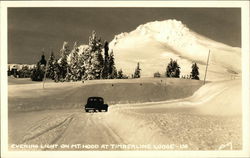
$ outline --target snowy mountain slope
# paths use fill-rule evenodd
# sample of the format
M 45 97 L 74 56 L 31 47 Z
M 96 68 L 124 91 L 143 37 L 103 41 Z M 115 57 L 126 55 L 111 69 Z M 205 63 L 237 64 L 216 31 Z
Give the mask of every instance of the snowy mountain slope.
M 129 75 L 133 73 L 137 62 L 141 62 L 142 76 L 152 76 L 154 72 L 159 71 L 164 73 L 170 58 L 176 59 L 181 67 L 181 75 L 190 75 L 191 67 L 192 62 L 197 62 L 200 69 L 200 77 L 202 80 L 204 76 L 205 66 L 209 50 L 210 50 L 210 57 L 208 73 L 208 79 L 215 80 L 230 78 L 234 75 L 240 75 L 241 71 L 241 49 L 232 47 L 212 40 L 207 38 L 192 31 L 179 21 L 175 20 L 167 20 L 163 21 L 157 21 L 151 22 L 138 26 L 134 31 L 127 33 L 122 33 L 116 36 L 110 43 L 110 50 L 114 50 L 116 65 L 118 69 L 122 68 L 124 72 Z

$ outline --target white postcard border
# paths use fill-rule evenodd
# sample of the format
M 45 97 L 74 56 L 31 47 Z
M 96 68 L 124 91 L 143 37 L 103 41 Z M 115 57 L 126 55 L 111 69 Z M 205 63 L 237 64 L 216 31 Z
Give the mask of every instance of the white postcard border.
M 122 158 L 125 157 L 237 157 L 250 156 L 249 133 L 250 133 L 249 126 L 249 122 L 250 118 L 249 115 L 250 110 L 249 105 L 249 54 L 249 1 L 34 1 L 6 1 L 0 3 L 1 7 L 1 153 L 3 157 L 49 157 L 53 156 L 60 157 L 118 157 Z M 8 87 L 6 71 L 7 71 L 7 57 L 8 53 L 7 40 L 7 7 L 181 7 L 186 8 L 193 7 L 211 8 L 209 7 L 218 8 L 241 8 L 242 12 L 241 20 L 242 32 L 242 85 L 243 121 L 242 125 L 243 129 L 243 150 L 237 151 L 54 151 L 50 152 L 46 151 L 33 152 L 19 151 L 8 151 L 8 100 L 7 96 L 8 92 Z

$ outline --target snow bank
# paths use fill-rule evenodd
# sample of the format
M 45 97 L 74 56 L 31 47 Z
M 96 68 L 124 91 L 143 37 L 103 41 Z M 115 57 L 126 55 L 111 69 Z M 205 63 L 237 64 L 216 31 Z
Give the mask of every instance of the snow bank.
M 194 93 L 191 97 L 174 100 L 159 102 L 160 103 L 145 104 L 141 106 L 132 105 L 127 108 L 133 107 L 133 109 L 140 111 L 143 113 L 156 113 L 177 112 L 175 113 L 182 112 L 201 115 L 226 116 L 241 115 L 242 111 L 241 84 L 241 80 L 229 80 L 227 81 L 220 81 L 209 83 L 203 86 Z
M 206 85 L 201 88 L 191 97 L 190 102 L 191 100 L 197 111 L 202 114 L 219 115 L 240 115 L 242 112 L 242 98 L 241 91 L 242 89 L 241 84 L 241 80 L 234 80 L 230 81 L 227 81 L 211 83 Z
M 57 83 L 50 82 L 45 84 L 45 89 L 42 88 L 42 84 L 32 84 L 32 86 L 29 84 L 13 85 L 9 85 L 8 91 L 9 99 L 9 109 L 12 111 L 27 111 L 40 110 L 51 109 L 74 108 L 82 108 L 86 103 L 87 98 L 91 96 L 100 96 L 104 98 L 105 102 L 110 105 L 114 104 L 129 103 L 135 103 L 150 102 L 184 98 L 190 96 L 202 85 L 202 81 L 190 80 L 179 79 L 159 78 L 147 78 L 143 79 L 133 79 L 115 80 L 87 81 L 83 83 L 81 82 Z

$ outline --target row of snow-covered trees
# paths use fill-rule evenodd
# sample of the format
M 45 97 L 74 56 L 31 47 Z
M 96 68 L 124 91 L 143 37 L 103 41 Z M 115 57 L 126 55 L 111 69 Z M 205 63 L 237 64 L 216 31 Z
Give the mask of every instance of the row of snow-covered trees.
M 42 59 L 38 62 L 36 69 L 33 70 L 31 76 L 32 80 L 41 80 L 45 74 L 49 78 L 55 80 L 56 82 L 61 81 L 77 81 L 82 80 L 105 79 L 119 79 L 128 78 L 128 76 L 124 75 L 121 68 L 118 72 L 115 66 L 115 61 L 113 51 L 109 49 L 109 43 L 106 41 L 103 43 L 100 38 L 97 37 L 95 32 L 93 31 L 91 36 L 89 38 L 89 44 L 80 51 L 76 41 L 71 51 L 68 44 L 69 43 L 64 42 L 62 49 L 60 51 L 60 57 L 57 61 L 52 51 L 47 63 L 45 59 L 44 55 L 42 55 Z M 180 67 L 176 60 L 171 59 L 167 66 L 165 76 L 173 78 L 180 78 Z M 199 80 L 199 68 L 195 62 L 192 66 L 192 71 L 189 78 Z M 132 74 L 132 78 L 141 78 L 141 68 L 138 62 L 134 73 Z M 160 77 L 160 73 L 155 73 L 154 76 L 156 77 Z
M 166 77 L 175 78 L 180 78 L 180 67 L 176 60 L 170 59 L 170 61 L 167 66 L 165 75 Z M 199 80 L 199 68 L 196 63 L 193 63 L 191 69 L 192 67 L 192 70 L 188 76 L 186 77 L 182 76 L 182 78 L 187 78 L 192 79 Z M 154 73 L 154 77 L 161 77 L 161 74 L 159 72 L 155 72 L 157 73 Z
M 124 75 L 122 70 L 117 71 L 115 64 L 113 51 L 109 51 L 109 44 L 106 40 L 103 44 L 101 39 L 97 37 L 95 32 L 93 31 L 91 36 L 89 38 L 89 42 L 88 46 L 80 52 L 79 48 L 76 41 L 71 51 L 67 42 L 64 42 L 62 49 L 60 51 L 60 57 L 57 61 L 52 51 L 46 67 L 46 77 L 50 78 L 56 81 L 56 82 L 61 81 L 74 81 L 85 80 L 102 79 L 129 78 L 125 75 Z
M 168 65 L 167 64 L 166 73 L 166 77 L 179 78 L 180 78 L 180 66 L 178 64 L 176 60 L 174 60 L 170 59 L 170 61 Z M 192 67 L 192 72 L 191 70 L 189 78 L 192 79 L 199 80 L 199 68 L 196 63 L 193 63 L 191 69 Z M 160 75 L 158 74 L 157 74 L 155 75 Z

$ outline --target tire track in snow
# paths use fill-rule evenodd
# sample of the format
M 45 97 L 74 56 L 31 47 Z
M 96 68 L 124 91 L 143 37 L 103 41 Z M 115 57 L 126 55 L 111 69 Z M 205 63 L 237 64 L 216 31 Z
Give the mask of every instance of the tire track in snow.
M 71 114 L 70 116 L 66 117 L 63 121 L 56 123 L 48 127 L 43 129 L 40 132 L 39 130 L 34 132 L 36 134 L 31 134 L 31 136 L 26 135 L 22 141 L 21 144 L 24 144 L 30 141 L 37 139 L 42 136 L 49 133 L 54 131 L 59 128 L 64 127 L 65 129 L 60 131 L 63 132 L 65 130 L 72 120 L 73 118 Z M 57 137 L 52 140 L 52 142 L 56 142 L 57 139 L 59 139 L 58 135 Z M 40 125 L 42 124 L 38 125 L 38 127 L 42 126 Z M 48 138 L 49 137 L 45 138 L 48 139 Z M 35 129 L 37 129 L 36 127 Z
M 99 129 L 97 130 L 99 130 L 104 133 L 106 133 L 108 137 L 104 137 L 109 139 L 106 141 L 112 141 L 110 142 L 114 141 L 115 144 L 127 144 L 122 137 L 117 134 L 108 124 L 105 120 L 105 118 L 104 117 L 100 117 L 102 116 L 98 114 L 93 116 L 95 117 L 94 121 L 92 116 L 91 122 Z
M 71 122 L 73 121 L 73 117 L 71 117 L 69 121 L 66 125 L 67 125 L 65 129 L 63 130 L 61 134 L 57 136 L 54 140 L 52 140 L 50 144 L 55 144 L 61 139 L 63 135 L 69 127 Z
M 90 122 L 90 120 L 93 114 L 91 114 L 75 113 L 71 123 L 65 131 L 61 136 L 60 138 L 56 140 L 56 143 L 59 144 L 64 144 L 62 143 L 71 144 L 71 143 L 76 144 L 80 142 L 78 141 L 83 141 L 80 143 L 84 143 L 85 140 L 82 140 L 85 133 L 83 132 L 88 131 L 88 127 L 92 126 Z
M 60 144 L 84 144 L 100 144 L 98 145 L 107 144 L 126 144 L 122 137 L 118 135 L 116 131 L 114 131 L 110 125 L 105 121 L 105 114 L 103 113 L 86 113 L 78 112 L 80 113 L 75 113 L 74 117 L 72 121 L 68 127 L 62 134 L 60 138 L 56 139 L 53 143 Z M 87 149 L 80 148 L 78 149 L 73 149 L 70 148 L 66 149 L 59 149 L 62 150 L 89 150 Z M 100 149 L 100 148 L 97 150 L 106 150 L 104 149 Z
M 34 131 L 40 129 L 38 128 L 42 128 L 40 127 L 44 124 L 43 123 L 49 122 L 47 121 L 51 120 L 51 116 L 47 116 L 49 117 L 45 117 L 30 125 L 30 128 L 27 129 L 27 131 Z
M 103 113 L 77 113 L 68 128 L 57 142 L 57 144 L 61 144 L 66 143 L 71 144 L 107 144 L 112 143 L 110 144 L 120 143 L 124 143 L 124 140 L 106 123 L 105 118 Z

